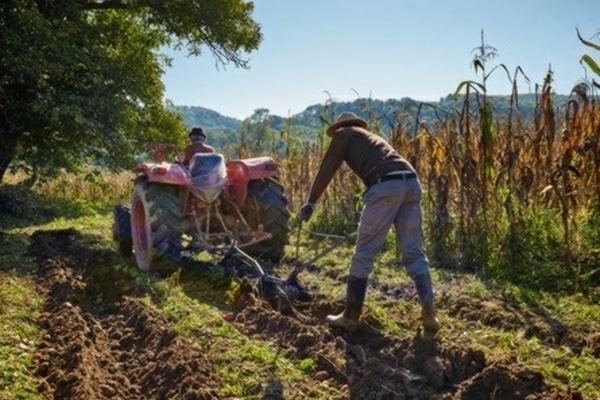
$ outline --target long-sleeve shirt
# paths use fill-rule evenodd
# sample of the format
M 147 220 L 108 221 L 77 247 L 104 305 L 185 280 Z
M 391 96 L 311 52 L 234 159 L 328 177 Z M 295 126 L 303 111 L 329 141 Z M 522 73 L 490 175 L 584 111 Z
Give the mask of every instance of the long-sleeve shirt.
M 339 129 L 335 132 L 312 185 L 308 201 L 313 203 L 317 201 L 333 177 L 342 162 L 344 160 L 355 174 L 368 186 L 372 184 L 378 179 L 393 171 L 408 170 L 414 172 L 414 169 L 407 160 L 402 157 L 382 138 L 360 127 L 351 126 Z

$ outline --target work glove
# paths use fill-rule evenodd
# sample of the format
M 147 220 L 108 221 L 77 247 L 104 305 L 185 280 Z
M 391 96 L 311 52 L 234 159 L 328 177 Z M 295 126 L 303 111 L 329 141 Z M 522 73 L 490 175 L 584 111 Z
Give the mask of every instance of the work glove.
M 315 204 L 311 202 L 307 202 L 300 208 L 299 213 L 299 217 L 300 221 L 305 222 L 303 221 L 308 221 L 312 215 L 314 211 Z

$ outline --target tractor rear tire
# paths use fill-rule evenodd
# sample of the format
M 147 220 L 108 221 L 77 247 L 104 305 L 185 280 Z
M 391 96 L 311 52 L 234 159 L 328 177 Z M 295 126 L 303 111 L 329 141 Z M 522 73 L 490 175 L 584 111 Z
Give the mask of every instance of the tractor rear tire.
M 275 262 L 279 262 L 285 253 L 285 247 L 288 242 L 288 238 L 290 231 L 289 223 L 290 213 L 288 209 L 289 202 L 284 193 L 284 188 L 277 180 L 270 178 L 250 181 L 248 185 L 248 199 L 250 203 L 250 209 L 254 210 L 249 219 L 256 223 L 262 224 L 265 231 L 272 235 L 271 239 L 261 242 L 246 249 L 248 254 Z
M 173 185 L 150 183 L 146 176 L 135 179 L 131 207 L 131 223 L 133 242 L 136 262 L 139 268 L 144 271 L 165 274 L 173 271 L 181 256 L 181 241 L 183 221 L 180 210 L 179 187 Z

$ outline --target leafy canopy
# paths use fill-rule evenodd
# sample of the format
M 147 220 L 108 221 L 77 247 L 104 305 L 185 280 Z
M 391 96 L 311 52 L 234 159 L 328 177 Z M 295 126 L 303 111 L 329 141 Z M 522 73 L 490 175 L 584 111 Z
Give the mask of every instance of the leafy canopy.
M 46 175 L 60 168 L 73 169 L 85 163 L 100 163 L 113 168 L 127 166 L 144 143 L 152 141 L 180 141 L 186 136 L 180 118 L 163 99 L 164 88 L 161 81 L 162 70 L 170 62 L 158 52 L 162 46 L 186 48 L 190 55 L 198 55 L 207 48 L 221 64 L 231 63 L 239 67 L 247 67 L 246 55 L 258 47 L 261 37 L 259 26 L 251 18 L 253 5 L 242 0 L 185 0 L 169 1 L 147 0 L 37 0 L 7 0 L 0 5 L 0 180 L 9 165 Z

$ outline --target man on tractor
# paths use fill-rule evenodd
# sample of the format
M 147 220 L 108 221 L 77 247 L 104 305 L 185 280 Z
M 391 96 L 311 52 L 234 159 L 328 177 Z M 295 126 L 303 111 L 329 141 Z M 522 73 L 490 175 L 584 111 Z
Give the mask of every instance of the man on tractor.
M 207 137 L 202 128 L 198 127 L 195 127 L 190 130 L 189 136 L 192 143 L 186 147 L 184 157 L 183 164 L 187 166 L 191 160 L 195 153 L 214 153 L 214 148 L 210 146 L 205 144 L 206 137 Z
M 434 334 L 439 330 L 440 326 L 436 316 L 432 286 L 429 271 L 429 262 L 424 252 L 422 233 L 421 186 L 415 170 L 407 160 L 402 157 L 383 139 L 367 130 L 367 123 L 352 112 L 342 112 L 326 132 L 332 139 L 312 185 L 308 201 L 299 211 L 300 220 L 306 221 L 311 217 L 316 203 L 343 160 L 359 176 L 368 189 L 363 195 L 364 207 L 361 214 L 355 251 L 351 263 L 347 286 L 345 310 L 340 315 L 330 315 L 326 318 L 331 326 L 352 330 L 357 327 L 365 297 L 368 277 L 373 267 L 374 258 L 381 248 L 392 223 L 395 228 L 397 238 L 403 250 L 402 262 L 415 284 L 422 308 L 422 321 L 424 329 L 429 333 Z

